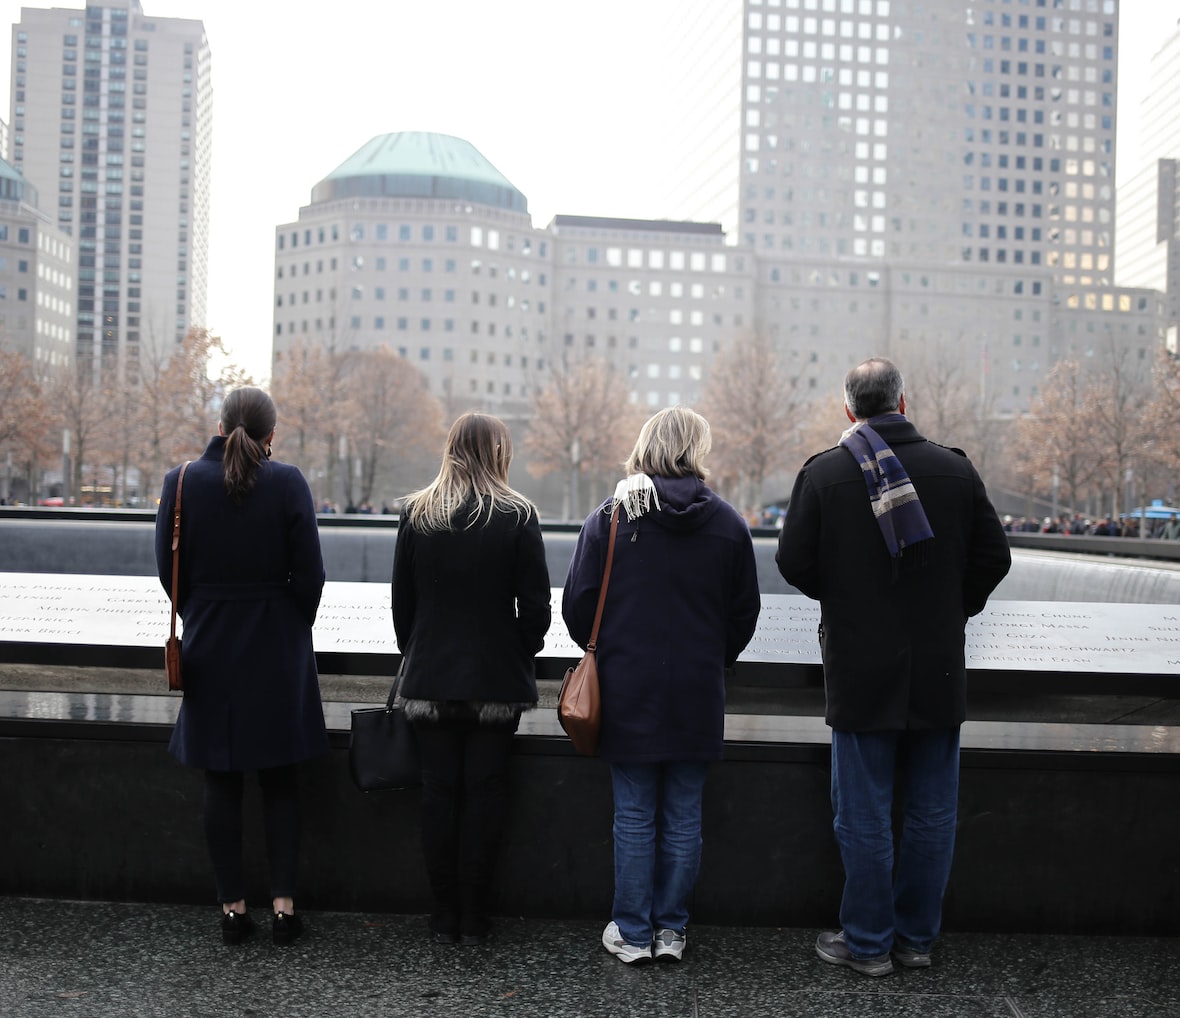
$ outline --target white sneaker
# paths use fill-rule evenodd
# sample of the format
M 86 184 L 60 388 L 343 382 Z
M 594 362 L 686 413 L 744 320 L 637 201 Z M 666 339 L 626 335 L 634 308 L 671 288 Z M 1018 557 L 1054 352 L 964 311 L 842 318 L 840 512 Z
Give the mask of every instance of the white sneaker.
M 628 964 L 646 962 L 652 959 L 652 945 L 641 946 L 628 943 L 622 938 L 617 922 L 611 921 L 604 929 L 602 937 L 603 946 L 621 961 Z
M 686 932 L 680 932 L 665 928 L 657 931 L 653 943 L 653 957 L 658 960 L 671 961 L 681 961 L 686 944 Z

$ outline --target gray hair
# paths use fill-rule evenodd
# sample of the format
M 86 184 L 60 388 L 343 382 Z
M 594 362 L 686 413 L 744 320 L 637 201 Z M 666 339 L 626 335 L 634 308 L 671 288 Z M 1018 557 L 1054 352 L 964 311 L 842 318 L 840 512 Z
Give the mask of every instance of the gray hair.
M 864 361 L 849 371 L 845 378 L 844 391 L 845 402 L 852 415 L 858 420 L 865 420 L 878 415 L 898 411 L 904 391 L 904 380 L 902 374 L 893 362 L 884 357 L 873 357 Z
M 642 473 L 652 476 L 671 477 L 695 476 L 703 480 L 708 476 L 702 460 L 711 448 L 711 431 L 709 423 L 704 417 L 687 407 L 677 406 L 661 410 L 644 423 L 633 450 L 624 465 L 627 474 Z

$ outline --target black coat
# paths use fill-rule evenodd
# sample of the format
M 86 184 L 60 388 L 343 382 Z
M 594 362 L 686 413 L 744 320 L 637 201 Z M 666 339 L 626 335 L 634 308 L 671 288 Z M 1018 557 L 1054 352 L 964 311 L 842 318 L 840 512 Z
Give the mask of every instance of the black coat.
M 393 622 L 399 650 L 407 659 L 401 694 L 408 699 L 441 702 L 496 702 L 530 706 L 538 701 L 534 657 L 541 650 L 551 619 L 551 591 L 539 521 L 534 511 L 519 520 L 515 513 L 497 511 L 488 523 L 442 532 L 419 532 L 404 516 L 399 526 L 393 567 L 392 590 Z M 466 509 L 457 515 L 465 520 Z
M 291 764 L 325 753 L 328 747 L 311 634 L 325 578 L 314 508 L 309 488 L 298 468 L 270 460 L 260 464 L 253 489 L 237 505 L 225 491 L 222 466 L 225 438 L 214 437 L 200 459 L 189 464 L 183 483 L 178 605 L 183 624 L 184 697 L 169 749 L 183 764 L 221 771 L 252 770 Z M 157 518 L 155 545 L 159 579 L 170 593 L 172 519 L 179 467 L 165 476 Z
M 954 727 L 966 719 L 965 625 L 969 616 L 979 613 L 1011 564 L 1005 533 L 974 467 L 962 452 L 927 441 L 907 420 L 873 425 L 908 472 L 936 537 L 915 547 L 896 569 L 871 509 L 862 469 L 849 451 L 840 446 L 811 457 L 797 476 L 779 542 L 777 562 L 784 579 L 821 603 L 823 659 L 829 726 L 846 732 Z
M 734 509 L 695 477 L 673 479 L 654 478 L 661 506 L 630 522 L 622 508 L 596 654 L 604 714 L 599 755 L 611 762 L 652 762 L 722 758 L 726 667 L 732 666 L 753 635 L 761 604 L 750 528 Z M 563 615 L 572 638 L 584 648 L 590 637 L 608 549 L 610 501 L 587 517 L 577 543 L 564 588 Z

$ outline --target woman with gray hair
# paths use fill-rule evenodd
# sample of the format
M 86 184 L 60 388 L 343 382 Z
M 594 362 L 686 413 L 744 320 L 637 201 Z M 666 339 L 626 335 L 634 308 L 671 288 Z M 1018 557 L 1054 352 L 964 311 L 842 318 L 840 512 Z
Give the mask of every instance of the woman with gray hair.
M 701 804 L 708 763 L 722 757 L 726 672 L 752 637 L 761 606 L 750 530 L 737 511 L 706 486 L 703 461 L 712 444 L 708 421 L 687 407 L 661 409 L 643 427 L 614 494 L 585 520 L 564 587 L 563 614 L 572 638 L 583 648 L 589 640 L 604 572 L 612 513 L 619 510 L 618 533 L 596 651 L 603 709 L 600 755 L 610 764 L 614 801 L 614 903 L 602 940 L 605 948 L 625 963 L 680 959 L 685 948 L 689 898 L 695 885 L 701 858 Z

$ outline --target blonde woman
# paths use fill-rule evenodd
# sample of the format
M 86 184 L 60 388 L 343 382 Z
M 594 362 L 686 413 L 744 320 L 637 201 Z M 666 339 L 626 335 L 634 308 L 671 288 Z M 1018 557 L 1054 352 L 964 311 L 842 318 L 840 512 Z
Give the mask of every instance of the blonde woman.
M 601 757 L 610 764 L 614 801 L 615 886 L 612 919 L 603 932 L 603 946 L 624 963 L 681 959 L 685 947 L 688 906 L 701 862 L 701 796 L 709 763 L 722 757 L 726 672 L 752 637 L 761 605 L 749 528 L 737 511 L 706 486 L 704 460 L 712 441 L 707 420 L 687 407 L 672 407 L 660 411 L 644 424 L 614 495 L 585 520 L 564 587 L 563 614 L 572 638 L 583 648 L 590 636 L 603 575 L 613 508 L 621 508 L 617 539 L 597 647 L 602 703 Z
M 425 488 L 408 496 L 401 516 L 393 570 L 393 620 L 399 648 L 407 660 L 401 695 L 420 742 L 423 769 L 422 842 L 433 898 L 429 929 L 436 942 L 481 944 L 490 933 L 490 890 L 506 812 L 510 754 L 520 714 L 537 703 L 534 661 L 550 623 L 550 585 L 537 512 L 531 502 L 508 485 L 512 448 L 508 429 L 498 417 L 467 412 L 452 425 L 437 478 Z

